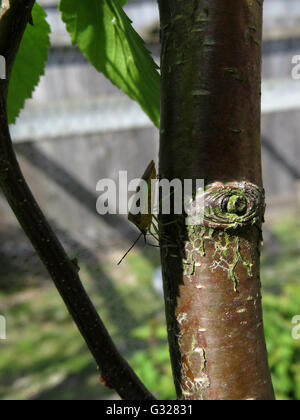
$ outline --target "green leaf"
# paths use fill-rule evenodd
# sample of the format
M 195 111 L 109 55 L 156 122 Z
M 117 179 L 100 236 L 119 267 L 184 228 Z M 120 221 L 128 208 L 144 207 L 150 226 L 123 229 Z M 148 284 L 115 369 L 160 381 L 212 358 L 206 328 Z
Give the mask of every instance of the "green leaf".
M 35 87 L 38 83 L 40 78 L 44 73 L 45 65 L 48 57 L 48 53 L 50 42 L 50 28 L 46 20 L 46 14 L 43 8 L 36 3 L 32 11 L 32 15 L 34 26 L 28 24 L 26 29 L 13 67 L 9 86 L 8 97 L 8 118 L 9 124 L 14 123 L 25 103 L 26 99 L 31 97 Z
M 128 1 L 129 0 L 118 0 L 119 4 L 123 7 Z
M 59 8 L 62 13 L 62 18 L 71 37 L 72 42 L 78 46 L 88 60 L 113 83 L 133 99 L 137 101 L 153 122 L 158 126 L 160 114 L 160 77 L 155 64 L 150 54 L 145 47 L 144 42 L 132 27 L 131 22 L 119 4 L 125 0 L 60 0 Z

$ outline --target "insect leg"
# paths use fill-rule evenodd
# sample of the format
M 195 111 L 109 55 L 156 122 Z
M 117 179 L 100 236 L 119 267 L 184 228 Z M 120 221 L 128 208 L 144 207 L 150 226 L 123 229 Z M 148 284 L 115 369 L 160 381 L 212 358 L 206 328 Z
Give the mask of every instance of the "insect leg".
M 174 224 L 178 222 L 178 219 L 171 222 L 166 223 L 162 223 L 155 215 L 152 215 L 153 219 L 160 225 L 162 226 L 166 226 Z
M 117 265 L 120 265 L 122 262 L 134 247 L 143 235 L 143 233 L 141 233 L 138 237 L 133 244 L 125 254 L 118 263 Z

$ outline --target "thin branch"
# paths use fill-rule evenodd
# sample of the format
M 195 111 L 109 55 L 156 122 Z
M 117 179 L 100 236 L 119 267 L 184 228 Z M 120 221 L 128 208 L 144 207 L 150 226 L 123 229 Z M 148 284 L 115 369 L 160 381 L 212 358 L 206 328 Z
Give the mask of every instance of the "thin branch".
M 79 269 L 74 261 L 70 260 L 35 200 L 23 176 L 13 149 L 7 121 L 6 101 L 9 78 L 5 80 L 0 80 L 0 185 L 7 200 L 23 229 L 33 245 L 52 278 L 72 317 L 77 325 L 100 369 L 103 383 L 112 388 L 124 399 L 131 400 L 153 400 L 154 398 L 145 387 L 118 351 L 98 314 L 81 283 L 78 273 Z M 6 58 L 7 64 L 7 74 L 10 75 L 15 56 L 27 24 L 30 19 L 34 0 L 11 0 L 2 2 L 3 6 L 0 17 L 0 54 Z

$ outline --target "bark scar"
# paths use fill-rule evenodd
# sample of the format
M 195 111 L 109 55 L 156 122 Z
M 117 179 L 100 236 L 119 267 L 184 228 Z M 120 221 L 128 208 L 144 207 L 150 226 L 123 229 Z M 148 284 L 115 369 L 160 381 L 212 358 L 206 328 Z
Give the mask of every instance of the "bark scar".
M 191 397 L 203 400 L 205 392 L 210 388 L 210 381 L 206 372 L 207 364 L 207 357 L 205 349 L 202 347 L 198 346 L 196 334 L 188 334 L 186 333 L 180 337 L 179 342 L 182 352 L 183 360 L 182 358 L 181 373 L 183 379 L 182 386 L 182 399 L 191 399 Z
M 247 181 L 235 182 L 224 184 L 218 182 L 208 185 L 205 190 L 201 189 L 196 193 L 195 198 L 191 201 L 187 212 L 188 214 L 187 224 L 196 225 L 203 225 L 210 228 L 219 229 L 235 229 L 251 225 L 259 225 L 263 222 L 265 210 L 265 194 L 264 189 Z

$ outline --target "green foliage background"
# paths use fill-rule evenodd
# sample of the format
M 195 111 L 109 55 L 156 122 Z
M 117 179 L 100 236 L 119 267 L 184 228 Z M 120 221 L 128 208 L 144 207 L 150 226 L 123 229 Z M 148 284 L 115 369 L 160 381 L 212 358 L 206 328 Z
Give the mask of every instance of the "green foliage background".
M 48 276 L 34 276 L 29 268 L 28 274 L 12 272 L 6 276 L 7 287 L 3 287 L 0 296 L 0 312 L 6 314 L 8 325 L 8 341 L 1 343 L 2 350 L 0 354 L 0 399 L 95 399 L 113 397 L 112 392 L 101 385 L 96 367 Z M 126 259 L 121 267 L 116 270 L 113 264 L 106 262 L 99 266 L 83 261 L 83 257 L 78 256 L 82 267 L 81 274 L 85 285 L 120 349 L 150 389 L 161 399 L 175 399 L 166 334 L 163 302 L 152 287 L 152 276 L 159 263 L 159 255 L 155 249 L 149 247 L 147 256 L 140 254 L 137 250 Z M 291 219 L 275 226 L 274 231 L 281 248 L 279 255 L 263 256 L 262 267 L 263 297 L 266 333 L 270 365 L 277 398 L 284 400 L 300 400 L 300 340 L 293 340 L 291 332 L 293 327 L 291 321 L 294 316 L 300 313 L 300 288 L 299 281 L 300 259 L 300 224 L 298 220 Z M 107 278 L 112 283 L 112 288 L 108 287 Z M 101 288 L 102 281 L 106 284 Z

